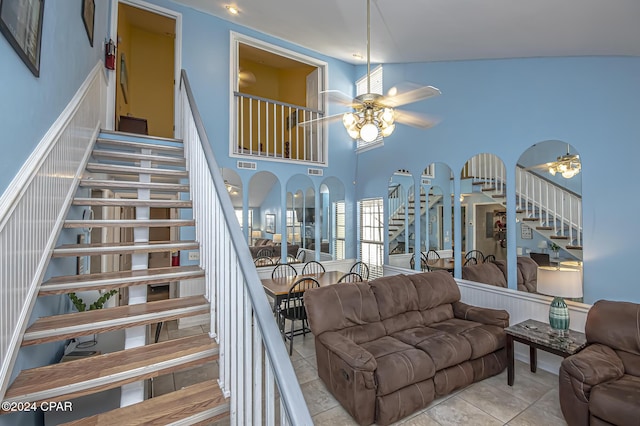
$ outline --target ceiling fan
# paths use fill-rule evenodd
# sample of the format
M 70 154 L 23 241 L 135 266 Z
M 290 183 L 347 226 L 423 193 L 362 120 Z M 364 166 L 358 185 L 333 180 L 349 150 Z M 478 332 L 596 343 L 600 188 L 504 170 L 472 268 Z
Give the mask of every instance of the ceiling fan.
M 552 175 L 560 174 L 563 178 L 569 179 L 581 172 L 581 162 L 578 154 L 570 154 L 570 145 L 567 143 L 567 153 L 557 157 L 556 161 L 549 162 L 526 168 L 529 169 L 535 169 L 546 170 Z
M 419 128 L 428 128 L 437 124 L 438 120 L 413 112 L 398 110 L 397 107 L 440 95 L 440 90 L 432 86 L 422 86 L 410 83 L 404 83 L 401 88 L 397 87 L 392 88 L 386 96 L 371 92 L 370 37 L 370 6 L 371 0 L 367 0 L 367 92 L 352 98 L 341 92 L 334 90 L 325 91 L 324 94 L 328 96 L 329 100 L 351 107 L 354 111 L 299 123 L 303 125 L 312 122 L 342 118 L 345 127 L 350 137 L 354 139 L 361 139 L 366 142 L 372 142 L 380 136 L 387 137 L 391 135 L 395 129 L 395 122 Z

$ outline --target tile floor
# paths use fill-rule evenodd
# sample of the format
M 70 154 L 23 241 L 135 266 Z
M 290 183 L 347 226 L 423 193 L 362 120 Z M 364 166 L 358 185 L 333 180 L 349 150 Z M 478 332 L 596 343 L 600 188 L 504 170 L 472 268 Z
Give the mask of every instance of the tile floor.
M 503 425 L 520 426 L 565 425 L 558 401 L 558 376 L 540 369 L 535 374 L 530 372 L 528 364 L 517 361 L 514 387 L 507 386 L 506 370 L 501 374 L 471 385 L 434 401 L 425 409 L 401 420 L 397 425 L 427 426 L 448 425 Z M 299 336 L 294 339 L 294 350 L 291 360 L 306 400 L 315 425 L 356 425 L 351 417 L 330 394 L 317 374 L 314 341 L 312 336 L 305 337 Z M 160 395 L 190 384 L 217 377 L 217 362 L 212 362 L 204 366 L 159 377 L 154 382 L 155 395 Z M 207 332 L 209 328 L 200 326 L 178 330 L 176 321 L 171 321 L 162 329 L 160 341 Z M 215 426 L 228 425 L 227 421 L 219 422 Z

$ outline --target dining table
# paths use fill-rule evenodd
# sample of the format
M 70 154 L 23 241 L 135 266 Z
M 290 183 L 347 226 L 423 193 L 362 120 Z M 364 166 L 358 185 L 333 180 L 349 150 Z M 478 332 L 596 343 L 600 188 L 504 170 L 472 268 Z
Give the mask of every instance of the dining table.
M 434 260 L 429 260 L 427 263 L 431 270 L 445 270 L 449 272 L 453 272 L 455 263 L 454 262 L 454 258 L 441 258 Z
M 318 273 L 295 275 L 276 278 L 263 278 L 261 281 L 264 289 L 267 295 L 274 299 L 274 312 L 277 312 L 282 302 L 287 296 L 292 285 L 300 279 L 308 277 L 315 279 L 321 287 L 336 284 L 338 280 L 346 273 L 341 271 L 327 271 Z

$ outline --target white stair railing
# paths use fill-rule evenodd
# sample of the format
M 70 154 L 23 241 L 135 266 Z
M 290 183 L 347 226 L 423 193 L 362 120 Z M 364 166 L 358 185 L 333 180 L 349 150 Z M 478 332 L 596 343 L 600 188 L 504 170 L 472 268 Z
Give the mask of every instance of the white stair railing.
M 93 69 L 65 109 L 41 140 L 0 199 L 0 401 L 4 396 L 24 331 L 53 247 L 56 243 L 62 225 L 100 127 L 100 122 L 106 115 L 106 86 L 102 61 Z M 30 143 L 30 141 L 14 141 L 18 143 Z
M 316 121 L 299 127 L 298 123 L 308 122 L 312 120 L 317 120 L 324 115 L 321 111 L 242 93 L 235 92 L 236 140 L 232 153 L 258 157 L 262 159 L 276 159 L 317 163 L 325 163 L 325 150 L 322 133 L 323 127 L 322 122 Z
M 564 235 L 568 237 L 570 245 L 582 246 L 582 209 L 580 196 L 557 185 L 519 166 L 516 169 L 516 193 L 518 201 L 517 208 L 527 217 L 536 216 L 539 220 L 539 226 L 552 226 L 554 235 Z
M 495 154 L 483 153 L 473 156 L 465 165 L 463 171 L 463 176 L 469 178 L 474 182 L 482 183 L 483 188 L 493 187 L 496 194 L 505 194 L 506 170 L 504 164 Z
M 196 221 L 196 239 L 200 244 L 200 265 L 206 272 L 205 282 L 206 296 L 211 303 L 211 329 L 220 346 L 220 385 L 225 395 L 230 397 L 231 425 L 274 425 L 277 419 L 275 385 L 279 388 L 280 424 L 305 425 L 313 424 L 290 360 L 262 286 L 245 238 L 240 228 L 196 106 L 186 73 L 182 71 L 180 102 L 182 110 L 182 135 L 190 178 L 193 217 Z

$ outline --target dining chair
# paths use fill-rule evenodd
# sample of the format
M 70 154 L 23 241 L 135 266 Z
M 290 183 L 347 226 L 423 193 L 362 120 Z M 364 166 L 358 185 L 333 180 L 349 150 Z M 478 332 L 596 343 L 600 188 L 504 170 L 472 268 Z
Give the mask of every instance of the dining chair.
M 474 257 L 470 257 L 464 262 L 463 266 L 475 265 L 478 264 L 478 260 Z
M 273 259 L 271 257 L 265 256 L 255 257 L 254 262 L 255 266 L 258 267 L 266 266 L 270 266 L 274 265 Z
M 279 317 L 278 324 L 285 343 L 288 338 L 290 341 L 289 355 L 292 356 L 293 340 L 293 336 L 302 334 L 304 337 L 307 332 L 311 332 L 308 325 L 307 316 L 304 304 L 304 292 L 309 289 L 321 287 L 315 279 L 308 277 L 297 280 L 290 288 L 288 294 L 279 313 Z M 296 321 L 302 321 L 302 328 L 297 330 L 293 329 Z M 286 321 L 290 320 L 290 330 L 285 332 Z
M 439 254 L 436 250 L 432 249 L 429 249 L 426 255 L 427 260 L 427 264 L 432 264 L 441 258 Z
M 278 264 L 274 269 L 272 272 L 272 279 L 276 278 L 280 278 L 290 276 L 295 276 L 298 274 L 296 270 L 292 265 L 288 264 Z
M 339 278 L 337 283 L 349 283 L 362 282 L 363 280 L 362 276 L 354 272 L 350 272 L 345 274 Z
M 303 276 L 305 274 L 315 274 L 325 272 L 325 270 L 324 266 L 320 263 L 314 260 L 307 262 L 304 266 L 302 272 Z
M 259 257 L 272 257 L 274 253 L 272 248 L 261 248 L 256 254 L 256 258 Z
M 428 264 L 427 259 L 425 255 L 421 253 L 421 271 L 424 272 L 429 272 L 432 270 L 431 269 Z M 410 260 L 410 268 L 413 269 L 415 268 L 415 254 L 413 254 Z
M 296 255 L 296 259 L 300 262 L 304 262 L 306 255 L 306 251 L 302 249 L 299 249 Z
M 486 256 L 483 263 L 488 263 L 495 262 L 496 260 L 495 255 L 491 254 Z
M 476 263 L 483 263 L 484 261 L 484 256 L 482 252 L 478 250 L 472 250 L 468 252 L 467 252 L 464 259 L 469 260 L 470 258 L 474 258 L 476 259 Z
M 297 263 L 298 261 L 298 259 L 292 255 L 291 254 L 287 254 L 286 261 L 287 264 L 293 263 Z M 278 259 L 277 264 L 281 264 L 282 263 L 281 259 Z
M 367 264 L 361 261 L 357 261 L 351 268 L 350 271 L 359 274 L 362 278 L 364 280 L 368 280 L 369 276 L 369 268 Z

